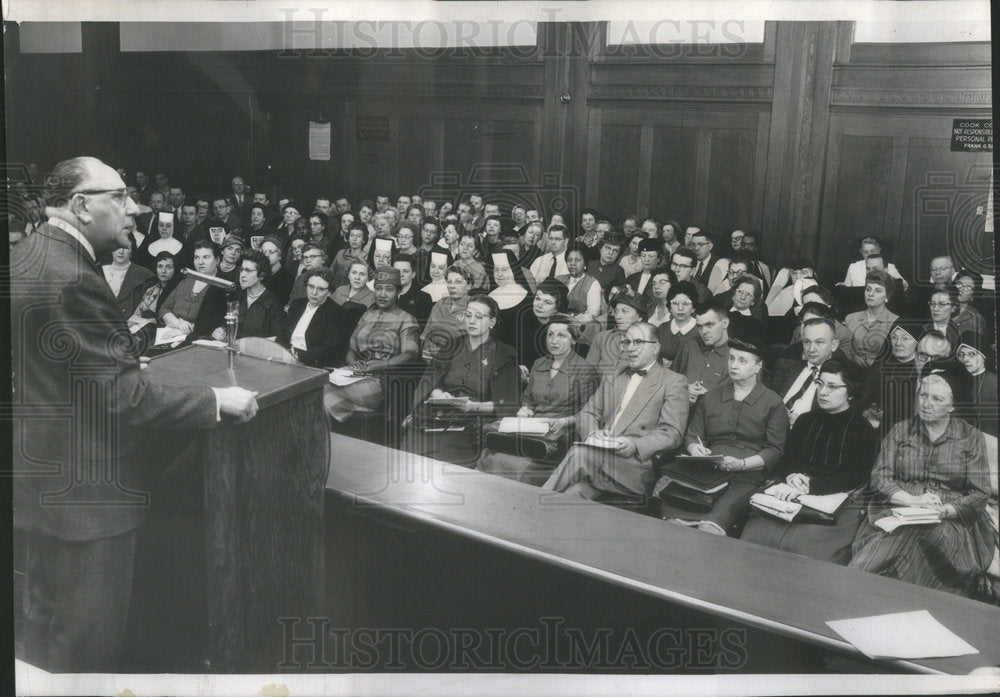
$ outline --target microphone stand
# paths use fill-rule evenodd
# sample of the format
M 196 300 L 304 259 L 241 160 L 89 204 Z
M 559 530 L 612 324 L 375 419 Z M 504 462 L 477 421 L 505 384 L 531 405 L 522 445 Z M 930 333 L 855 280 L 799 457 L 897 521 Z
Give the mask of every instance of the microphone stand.
M 182 275 L 190 277 L 196 280 L 221 289 L 227 291 L 227 311 L 224 317 L 226 322 L 227 332 L 227 345 L 225 349 L 228 355 L 228 373 L 232 387 L 237 385 L 234 369 L 236 349 L 235 345 L 238 325 L 238 285 L 230 281 L 185 268 L 181 270 Z

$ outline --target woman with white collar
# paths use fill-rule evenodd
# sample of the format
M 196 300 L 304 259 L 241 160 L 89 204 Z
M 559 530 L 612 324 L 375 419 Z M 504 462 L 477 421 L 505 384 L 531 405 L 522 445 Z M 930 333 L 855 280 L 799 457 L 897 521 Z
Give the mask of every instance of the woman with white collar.
M 131 262 L 132 251 L 130 247 L 116 249 L 112 254 L 112 264 L 102 265 L 102 270 L 120 308 L 124 317 L 129 317 L 142 301 L 147 283 L 154 275 L 150 270 Z
M 156 258 L 159 253 L 165 251 L 169 253 L 177 259 L 180 267 L 187 266 L 188 260 L 182 252 L 185 244 L 174 237 L 174 218 L 172 213 L 162 211 L 158 213 L 157 228 L 158 235 L 148 235 L 136 251 L 132 260 L 136 264 L 154 272 L 156 267 Z
M 988 339 L 982 335 L 967 331 L 962 333 L 960 343 L 956 351 L 956 357 L 973 378 L 972 395 L 972 409 L 964 417 L 981 431 L 994 437 L 998 437 L 997 401 L 997 378 L 994 359 L 995 353 L 989 346 Z
M 682 345 L 689 341 L 695 340 L 698 336 L 696 329 L 697 324 L 694 314 L 694 308 L 697 301 L 697 288 L 690 281 L 680 281 L 673 285 L 667 295 L 667 302 L 672 318 L 669 322 L 665 322 L 658 327 L 658 335 L 661 346 L 661 357 L 668 366 L 672 363 Z
M 429 269 L 430 282 L 421 289 L 430 296 L 433 302 L 437 302 L 448 295 L 448 287 L 446 281 L 446 275 L 448 267 L 448 257 L 447 253 L 439 248 L 435 248 L 430 254 Z

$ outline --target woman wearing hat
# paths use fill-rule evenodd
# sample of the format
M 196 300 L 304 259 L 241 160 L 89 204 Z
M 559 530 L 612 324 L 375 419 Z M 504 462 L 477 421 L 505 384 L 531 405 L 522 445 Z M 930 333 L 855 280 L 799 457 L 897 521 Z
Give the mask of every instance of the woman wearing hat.
M 886 271 L 874 270 L 867 274 L 864 289 L 865 310 L 848 314 L 843 322 L 851 333 L 851 350 L 849 354 L 859 363 L 869 368 L 883 352 L 886 338 L 894 323 L 900 317 L 888 309 L 887 305 L 893 302 L 897 286 L 893 278 Z
M 368 256 L 366 250 L 366 245 L 368 241 L 368 231 L 362 223 L 355 223 L 350 226 L 347 235 L 347 246 L 337 252 L 331 265 L 335 282 L 337 287 L 347 284 L 349 270 L 352 264 L 359 261 L 368 265 Z
M 344 422 L 354 413 L 375 411 L 384 401 L 384 388 L 381 376 L 393 367 L 411 362 L 419 356 L 419 326 L 412 316 L 398 307 L 397 302 L 402 284 L 400 270 L 386 266 L 376 267 L 374 275 L 375 306 L 364 313 L 351 335 L 345 359 L 346 365 L 357 374 L 366 374 L 364 379 L 342 386 L 326 385 L 324 403 L 327 413 L 338 422 Z
M 886 340 L 890 351 L 878 359 L 868 368 L 860 400 L 860 406 L 866 419 L 879 429 L 883 437 L 897 421 L 910 418 L 914 412 L 915 397 L 918 374 L 916 359 L 917 346 L 922 333 L 920 320 L 899 317 L 893 324 Z
M 787 440 L 782 457 L 773 474 L 774 485 L 766 491 L 781 500 L 794 501 L 801 495 L 824 495 L 852 491 L 852 495 L 837 512 L 834 526 L 795 521 L 790 522 L 769 515 L 754 508 L 741 536 L 743 540 L 843 565 L 850 561 L 852 545 L 864 512 L 859 490 L 865 486 L 879 450 L 879 434 L 863 416 L 857 406 L 860 389 L 860 368 L 842 359 L 830 358 L 821 365 L 817 385 L 817 409 L 810 410 L 797 418 Z
M 672 363 L 682 345 L 698 337 L 697 324 L 694 314 L 694 309 L 698 299 L 697 287 L 689 281 L 679 281 L 672 285 L 666 297 L 667 305 L 671 314 L 671 320 L 662 324 L 658 328 L 658 336 L 661 346 L 661 357 L 669 367 Z
M 295 278 L 292 274 L 290 267 L 283 265 L 284 253 L 284 246 L 282 242 L 277 236 L 272 235 L 264 238 L 260 245 L 260 250 L 267 260 L 269 265 L 269 271 L 265 280 L 265 285 L 280 301 L 283 307 L 288 304 Z
M 601 379 L 594 365 L 577 354 L 575 347 L 581 336 L 578 325 L 570 315 L 558 313 L 551 317 L 545 326 L 546 355 L 534 361 L 517 416 L 528 418 L 560 418 L 572 416 L 579 412 L 598 387 Z M 545 434 L 538 436 L 499 432 L 499 421 L 484 427 L 484 449 L 477 466 L 479 470 L 540 486 L 546 481 L 565 452 L 568 442 L 568 433 L 564 431 L 558 435 Z
M 763 343 L 755 337 L 738 338 L 730 337 L 728 344 L 727 370 L 730 381 L 705 393 L 696 401 L 685 433 L 684 450 L 691 456 L 720 455 L 723 460 L 714 468 L 731 474 L 723 494 L 716 499 L 707 512 L 684 504 L 684 499 L 673 496 L 679 485 L 670 480 L 669 467 L 652 492 L 662 499 L 661 518 L 725 536 L 734 526 L 743 523 L 750 509 L 749 498 L 763 482 L 782 456 L 789 426 L 788 414 L 780 396 L 758 381 L 763 364 Z
M 991 489 L 990 470 L 983 433 L 961 419 L 952 417 L 957 405 L 969 400 L 972 379 L 956 360 L 929 361 L 918 386 L 916 416 L 896 424 L 882 442 L 881 451 L 871 475 L 871 488 L 877 498 L 869 504 L 867 515 L 854 542 L 850 567 L 969 597 L 993 558 L 997 535 L 987 509 Z M 941 517 L 939 522 L 900 526 L 889 534 L 875 524 L 885 518 L 893 518 L 893 507 L 918 508 Z
M 364 311 L 372 307 L 375 303 L 374 292 L 367 285 L 370 269 L 366 261 L 355 260 L 351 263 L 348 273 L 347 283 L 336 288 L 331 298 L 332 302 L 340 306 L 355 305 Z
M 222 256 L 216 276 L 238 284 L 239 268 L 239 262 L 244 249 L 244 243 L 242 238 L 235 234 L 227 234 L 221 246 Z
M 425 358 L 436 357 L 443 360 L 458 348 L 464 329 L 465 314 L 473 281 L 471 273 L 465 269 L 453 265 L 447 269 L 445 278 L 448 295 L 435 302 L 424 328 L 421 338 Z
M 638 322 L 644 321 L 648 315 L 648 306 L 645 297 L 635 292 L 626 285 L 616 294 L 611 297 L 609 302 L 615 327 L 598 333 L 591 344 L 587 354 L 587 360 L 595 365 L 603 376 L 615 375 L 624 367 L 627 361 L 623 356 L 621 342 L 627 329 Z
M 998 437 L 997 410 L 997 379 L 995 368 L 994 353 L 987 344 L 987 338 L 969 331 L 963 333 L 955 356 L 973 378 L 971 409 L 966 415 L 967 420 L 983 432 Z
M 282 218 L 282 222 L 275 230 L 275 234 L 281 239 L 289 243 L 296 232 L 296 223 L 301 217 L 300 211 L 296 202 L 289 200 L 281 207 L 280 211 Z
M 468 467 L 474 467 L 481 451 L 481 421 L 503 415 L 513 415 L 520 406 L 520 381 L 516 354 L 512 346 L 496 341 L 492 336 L 498 310 L 495 302 L 486 294 L 478 294 L 467 301 L 466 310 L 463 314 L 462 334 L 447 361 L 432 360 L 416 390 L 411 414 L 402 423 L 407 430 L 402 448 L 412 452 Z M 427 400 L 449 399 L 448 405 L 426 404 Z

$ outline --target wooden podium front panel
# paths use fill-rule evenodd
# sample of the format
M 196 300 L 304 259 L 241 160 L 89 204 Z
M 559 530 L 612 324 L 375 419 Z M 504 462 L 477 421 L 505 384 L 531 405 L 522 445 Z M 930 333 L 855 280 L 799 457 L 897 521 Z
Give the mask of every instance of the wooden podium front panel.
M 241 425 L 227 420 L 206 434 L 203 451 L 208 658 L 212 672 L 275 672 L 282 659 L 283 641 L 281 617 L 304 619 L 317 614 L 321 606 L 324 562 L 323 529 L 323 493 L 329 459 L 327 422 L 322 403 L 322 388 L 328 379 L 325 371 L 238 355 L 233 368 L 238 385 L 258 392 L 259 413 L 252 421 Z M 224 386 L 230 384 L 226 352 L 195 345 L 152 360 L 147 375 L 158 384 Z

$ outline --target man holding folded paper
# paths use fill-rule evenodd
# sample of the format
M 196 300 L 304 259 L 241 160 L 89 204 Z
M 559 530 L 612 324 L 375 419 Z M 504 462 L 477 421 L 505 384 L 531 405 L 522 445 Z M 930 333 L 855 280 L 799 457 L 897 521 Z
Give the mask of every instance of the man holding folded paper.
M 917 416 L 897 423 L 882 442 L 880 456 L 871 476 L 871 487 L 880 498 L 869 505 L 868 515 L 854 540 L 851 567 L 970 597 L 993 558 L 997 535 L 986 509 L 990 490 L 990 473 L 983 433 L 953 415 L 956 405 L 968 401 L 972 378 L 954 358 L 927 362 L 917 389 Z M 923 509 L 932 516 L 913 518 L 914 511 L 900 509 Z M 885 525 L 886 517 L 895 525 Z
M 585 443 L 573 446 L 542 488 L 554 491 L 569 492 L 586 499 L 595 499 L 606 493 L 620 495 L 645 496 L 655 479 L 652 457 L 658 452 L 675 450 L 680 444 L 689 409 L 686 378 L 658 364 L 659 344 L 655 326 L 641 322 L 628 327 L 620 344 L 628 365 L 616 375 L 606 378 L 597 391 L 577 415 L 553 420 L 551 426 L 553 433 L 572 427 L 578 435 L 587 437 Z

